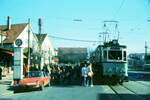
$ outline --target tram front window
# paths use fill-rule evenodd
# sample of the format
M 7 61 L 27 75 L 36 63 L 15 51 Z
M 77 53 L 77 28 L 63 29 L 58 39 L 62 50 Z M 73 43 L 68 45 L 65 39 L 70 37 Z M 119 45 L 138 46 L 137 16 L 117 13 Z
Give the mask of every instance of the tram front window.
M 109 51 L 108 56 L 109 54 L 109 59 L 112 60 L 122 60 L 122 51 Z

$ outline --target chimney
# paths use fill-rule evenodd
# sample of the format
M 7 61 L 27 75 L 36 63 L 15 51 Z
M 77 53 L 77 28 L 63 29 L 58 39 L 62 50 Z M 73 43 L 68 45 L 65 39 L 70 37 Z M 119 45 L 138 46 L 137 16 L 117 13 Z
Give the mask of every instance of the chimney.
M 7 18 L 7 29 L 10 30 L 11 28 L 11 17 L 9 15 Z
M 42 19 L 40 17 L 38 20 L 39 32 L 37 33 L 41 34 L 42 28 Z

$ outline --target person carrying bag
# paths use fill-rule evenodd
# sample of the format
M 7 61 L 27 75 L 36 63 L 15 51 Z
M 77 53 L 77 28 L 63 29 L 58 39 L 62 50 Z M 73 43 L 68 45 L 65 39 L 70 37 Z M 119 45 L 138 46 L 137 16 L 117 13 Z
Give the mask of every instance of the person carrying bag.
M 93 87 L 93 76 L 94 74 L 92 70 L 92 64 L 90 62 L 88 65 L 88 73 L 87 82 L 87 86 L 89 86 Z

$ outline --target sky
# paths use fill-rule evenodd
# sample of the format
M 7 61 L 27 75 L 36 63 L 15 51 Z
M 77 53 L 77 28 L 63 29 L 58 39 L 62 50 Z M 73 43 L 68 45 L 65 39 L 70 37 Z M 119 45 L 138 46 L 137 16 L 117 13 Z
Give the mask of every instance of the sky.
M 117 31 L 119 31 L 119 40 L 120 44 L 127 45 L 128 53 L 133 53 L 138 52 L 136 53 L 144 52 L 144 46 L 146 41 L 150 48 L 150 20 L 150 5 L 150 0 L 0 0 L 0 24 L 6 24 L 6 20 L 7 16 L 11 16 L 12 24 L 19 23 L 27 23 L 30 17 L 33 32 L 38 33 L 38 18 L 42 18 L 42 33 L 47 33 L 52 42 L 55 47 L 86 47 L 90 50 L 94 50 L 94 48 L 101 42 L 88 42 L 74 41 L 64 40 L 52 37 L 52 36 L 71 39 L 82 40 L 101 41 L 102 38 L 99 33 L 105 32 L 104 25 L 104 21 L 109 21 L 113 20 L 118 21 Z M 107 28 L 111 32 L 110 36 L 112 40 L 115 37 L 114 30 L 115 24 L 113 23 L 107 23 Z M 76 21 L 76 19 L 79 20 L 80 21 Z

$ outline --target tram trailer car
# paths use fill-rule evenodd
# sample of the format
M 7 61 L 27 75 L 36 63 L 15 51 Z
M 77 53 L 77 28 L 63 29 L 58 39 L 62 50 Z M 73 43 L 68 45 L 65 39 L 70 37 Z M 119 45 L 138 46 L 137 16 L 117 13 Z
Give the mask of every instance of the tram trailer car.
M 150 70 L 150 54 L 145 54 L 144 61 L 144 65 L 143 66 L 144 70 Z
M 128 81 L 128 73 L 127 56 L 127 47 L 124 45 L 120 45 L 118 42 L 118 40 L 111 40 L 113 41 L 106 42 L 105 41 L 103 45 L 99 45 L 96 49 L 91 55 L 90 60 L 93 65 L 93 69 L 95 76 L 94 75 L 95 79 L 94 79 L 97 83 L 100 80 L 106 80 L 104 79 L 108 80 L 111 79 L 115 82 L 120 83 L 124 82 L 125 80 Z

